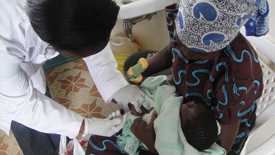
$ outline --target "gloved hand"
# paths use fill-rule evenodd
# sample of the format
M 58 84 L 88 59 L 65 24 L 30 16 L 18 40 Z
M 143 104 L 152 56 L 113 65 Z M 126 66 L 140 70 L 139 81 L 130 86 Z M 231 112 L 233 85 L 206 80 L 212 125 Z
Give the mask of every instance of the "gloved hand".
M 86 118 L 84 119 L 85 123 L 84 137 L 90 137 L 90 135 L 97 135 L 101 136 L 110 137 L 121 130 L 123 126 L 124 122 L 124 118 L 121 116 L 120 112 L 115 112 L 109 115 L 106 119 L 94 118 Z
M 144 94 L 137 86 L 133 85 L 127 85 L 127 86 L 121 89 L 113 95 L 112 99 L 116 101 L 115 102 L 122 105 L 124 109 L 124 110 L 128 111 L 131 106 L 129 108 L 129 104 L 133 106 L 134 109 L 130 109 L 131 111 L 134 110 L 140 114 L 150 110 L 152 108 L 153 102 L 149 97 Z

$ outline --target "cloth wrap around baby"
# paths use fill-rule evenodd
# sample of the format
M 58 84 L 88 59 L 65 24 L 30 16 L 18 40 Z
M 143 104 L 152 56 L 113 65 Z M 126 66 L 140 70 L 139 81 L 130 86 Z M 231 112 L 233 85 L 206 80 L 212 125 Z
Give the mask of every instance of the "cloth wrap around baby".
M 181 127 L 180 114 L 180 108 L 182 101 L 182 97 L 177 97 L 175 93 L 176 90 L 174 86 L 167 84 L 167 77 L 165 76 L 148 77 L 141 85 L 141 89 L 145 92 L 146 95 L 145 100 L 150 99 L 154 101 L 154 105 L 151 105 L 154 109 L 157 112 L 158 116 L 154 122 L 154 129 L 156 134 L 155 147 L 157 151 L 160 155 L 225 155 L 226 153 L 224 149 L 218 145 L 214 144 L 208 149 L 201 152 L 197 150 L 189 144 L 186 140 L 183 132 Z M 117 142 L 121 148 L 123 150 L 130 155 L 139 155 L 138 149 L 142 148 L 146 149 L 146 146 L 139 141 L 134 135 L 131 131 L 131 127 L 135 118 L 138 118 L 128 113 L 122 132 L 122 133 L 118 138 Z M 146 104 L 145 107 L 149 107 L 148 102 L 143 102 Z

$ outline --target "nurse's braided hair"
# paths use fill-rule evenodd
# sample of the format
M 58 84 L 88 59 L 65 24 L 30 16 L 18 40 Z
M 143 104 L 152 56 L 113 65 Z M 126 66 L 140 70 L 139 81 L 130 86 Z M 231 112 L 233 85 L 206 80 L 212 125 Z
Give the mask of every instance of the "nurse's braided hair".
M 28 13 L 32 27 L 41 39 L 51 44 L 55 48 L 61 51 L 79 52 L 85 49 L 90 49 L 91 51 L 95 51 L 100 50 L 105 47 L 109 40 L 111 30 L 112 30 L 116 22 L 119 10 L 119 6 L 112 0 L 28 0 Z

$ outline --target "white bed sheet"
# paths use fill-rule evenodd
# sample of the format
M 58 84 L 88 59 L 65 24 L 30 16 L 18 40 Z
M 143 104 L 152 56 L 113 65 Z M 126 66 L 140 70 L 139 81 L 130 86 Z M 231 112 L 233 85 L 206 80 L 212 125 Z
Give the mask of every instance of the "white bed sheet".
M 273 113 L 271 118 L 263 124 L 255 128 L 248 139 L 248 140 L 243 150 L 242 155 L 275 155 L 275 117 L 273 114 L 275 113 Z

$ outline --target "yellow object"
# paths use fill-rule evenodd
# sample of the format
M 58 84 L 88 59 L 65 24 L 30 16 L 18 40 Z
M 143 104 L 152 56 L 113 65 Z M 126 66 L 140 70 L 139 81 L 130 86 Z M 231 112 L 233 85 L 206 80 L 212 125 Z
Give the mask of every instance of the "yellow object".
M 110 45 L 115 57 L 117 61 L 119 71 L 120 70 L 123 74 L 123 66 L 128 57 L 137 52 L 140 51 L 140 47 L 137 43 L 133 42 L 129 39 L 126 37 L 118 35 L 114 35 L 116 36 L 112 36 L 110 40 Z
M 145 71 L 149 66 L 148 60 L 144 58 L 140 58 L 138 62 L 140 64 L 141 64 L 142 67 Z
M 136 84 L 140 84 L 138 83 L 142 82 L 143 78 L 142 74 L 149 66 L 148 60 L 144 58 L 141 58 L 139 59 L 137 64 L 129 68 L 127 72 L 127 75 L 130 81 Z

